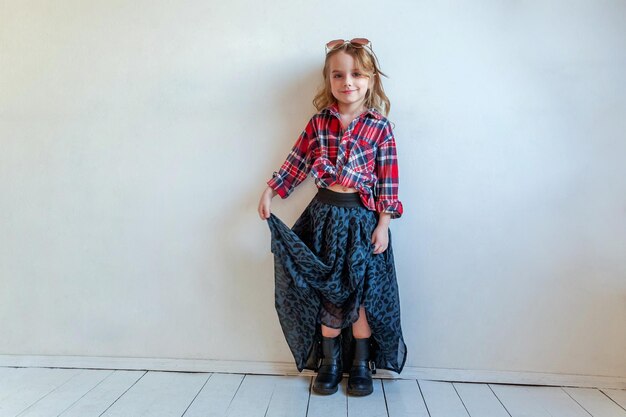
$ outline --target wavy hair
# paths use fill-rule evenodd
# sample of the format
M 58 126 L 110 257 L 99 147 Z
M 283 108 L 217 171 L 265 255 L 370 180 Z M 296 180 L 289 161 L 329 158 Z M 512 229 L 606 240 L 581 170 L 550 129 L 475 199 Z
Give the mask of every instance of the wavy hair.
M 390 110 L 390 102 L 384 91 L 380 75 L 387 77 L 380 69 L 375 55 L 365 47 L 355 47 L 347 41 L 343 46 L 339 47 L 328 52 L 326 56 L 323 71 L 323 84 L 318 90 L 313 100 L 313 104 L 318 111 L 338 101 L 332 94 L 329 75 L 330 67 L 330 58 L 341 51 L 345 52 L 353 57 L 359 70 L 370 78 L 374 77 L 373 87 L 366 92 L 364 104 L 366 108 L 374 108 L 387 117 Z

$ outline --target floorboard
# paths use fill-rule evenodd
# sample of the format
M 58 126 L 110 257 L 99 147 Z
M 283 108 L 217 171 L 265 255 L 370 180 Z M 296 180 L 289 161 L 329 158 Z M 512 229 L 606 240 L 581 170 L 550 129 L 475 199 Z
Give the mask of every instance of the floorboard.
M 58 415 L 62 413 L 115 371 L 109 370 L 84 370 L 62 384 L 31 405 L 19 414 L 19 417 L 43 417 L 51 415 Z
M 276 383 L 283 377 L 278 376 L 256 375 L 245 375 L 240 387 L 227 410 L 226 417 L 264 417 L 269 408 Z
M 309 392 L 312 381 L 311 377 L 290 376 L 278 377 L 265 417 L 306 417 L 309 404 Z
M 383 385 L 389 416 L 390 417 L 429 417 L 428 412 L 418 384 L 416 380 L 383 380 Z
M 601 391 L 610 398 L 617 404 L 621 406 L 622 409 L 626 409 L 626 390 L 610 389 L 602 389 Z
M 60 414 L 60 417 L 78 417 L 99 416 L 103 413 L 119 398 L 123 395 L 138 381 L 147 373 L 144 371 L 137 371 L 115 370 L 99 383 L 93 387 L 84 395 L 72 404 L 68 404 L 68 408 Z
M 498 398 L 487 384 L 473 383 L 453 383 L 454 386 L 459 396 L 470 416 L 495 417 L 511 417 Z
M 424 380 L 399 380 L 374 378 L 374 394 L 362 397 L 348 396 L 347 391 L 348 376 L 344 376 L 337 393 L 330 395 L 318 395 L 311 390 L 314 377 L 213 373 L 50 368 L 0 367 L 0 417 L 251 417 L 626 417 L 626 390 L 499 384 L 468 383 Z
M 421 380 L 419 382 L 426 405 L 431 417 L 468 417 L 469 415 L 453 384 L 449 382 Z
M 530 386 L 491 384 L 492 389 L 512 417 L 589 417 L 590 415 L 586 410 L 566 393 L 561 387 Z
M 205 373 L 193 373 L 159 372 L 148 372 L 134 384 L 103 413 L 102 417 L 151 417 L 182 416 L 207 380 L 209 375 Z
M 321 395 L 316 393 L 311 390 L 310 393 L 308 414 L 307 417 L 347 417 L 348 413 L 347 388 L 347 378 L 344 377 L 336 393 L 331 395 Z
M 18 370 L 8 375 L 2 382 L 0 386 L 0 416 L 15 416 L 24 411 L 58 387 L 62 385 L 75 376 L 84 370 L 78 369 L 31 368 L 17 368 Z
M 564 388 L 564 391 L 593 417 L 626 417 L 626 411 L 610 398 L 605 395 L 600 391 L 596 389 L 586 388 L 573 388 L 568 387 Z
M 231 404 L 244 378 L 244 375 L 238 374 L 225 374 L 213 373 L 209 378 L 183 415 L 185 417 L 223 417 Z

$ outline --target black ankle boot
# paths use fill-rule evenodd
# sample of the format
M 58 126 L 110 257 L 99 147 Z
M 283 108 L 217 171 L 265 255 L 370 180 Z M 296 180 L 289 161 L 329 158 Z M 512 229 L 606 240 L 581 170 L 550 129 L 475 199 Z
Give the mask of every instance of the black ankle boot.
M 370 339 L 368 338 L 359 339 L 355 338 L 355 352 L 352 367 L 349 373 L 348 388 L 348 394 L 356 396 L 365 396 L 371 394 L 373 391 L 372 370 L 370 368 L 370 361 L 369 355 L 370 351 L 369 346 Z
M 341 334 L 336 337 L 330 338 L 322 336 L 322 346 L 323 358 L 313 385 L 313 391 L 319 394 L 327 395 L 335 393 L 338 389 L 338 385 L 342 378 L 342 372 L 343 368 L 342 363 Z

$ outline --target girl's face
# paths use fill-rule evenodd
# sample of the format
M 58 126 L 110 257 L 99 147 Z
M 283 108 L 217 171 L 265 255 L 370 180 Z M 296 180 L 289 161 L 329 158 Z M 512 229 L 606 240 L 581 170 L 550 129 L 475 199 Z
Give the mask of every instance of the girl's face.
M 367 91 L 373 84 L 373 80 L 356 67 L 356 63 L 353 57 L 343 51 L 341 51 L 330 57 L 329 62 L 329 76 L 331 92 L 338 102 L 348 106 L 359 108 L 363 105 Z

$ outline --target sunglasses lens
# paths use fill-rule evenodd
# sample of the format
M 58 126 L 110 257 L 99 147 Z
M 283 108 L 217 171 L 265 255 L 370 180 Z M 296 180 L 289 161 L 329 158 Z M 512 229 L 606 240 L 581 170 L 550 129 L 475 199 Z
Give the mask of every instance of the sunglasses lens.
M 370 41 L 368 39 L 364 38 L 355 38 L 350 41 L 351 43 L 363 46 L 369 44 Z
M 336 39 L 338 40 L 333 40 L 328 42 L 326 45 L 329 49 L 332 49 L 337 46 L 342 45 L 345 41 L 342 39 Z

